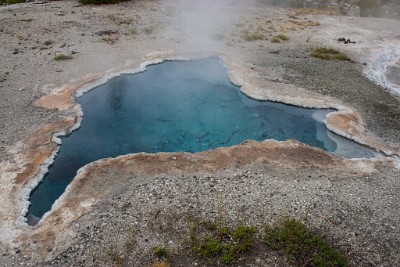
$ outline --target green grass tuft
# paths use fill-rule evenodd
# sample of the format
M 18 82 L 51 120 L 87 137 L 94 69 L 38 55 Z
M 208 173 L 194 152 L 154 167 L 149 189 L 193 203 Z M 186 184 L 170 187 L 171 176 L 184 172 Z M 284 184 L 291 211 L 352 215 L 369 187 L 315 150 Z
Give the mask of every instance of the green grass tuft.
M 27 1 L 25 0 L 0 0 L 0 5 L 4 4 L 8 5 L 21 3 L 25 3 Z
M 217 254 L 221 252 L 222 250 L 222 244 L 220 240 L 217 240 L 217 239 L 210 236 L 206 236 L 204 242 L 194 247 L 195 252 L 207 257 L 208 256 L 212 256 Z
M 190 228 L 189 234 L 193 251 L 203 256 L 204 257 L 218 259 L 223 263 L 230 264 L 236 262 L 240 254 L 247 252 L 253 247 L 256 230 L 255 227 L 239 225 L 237 228 L 232 229 L 228 227 L 219 225 L 209 222 L 203 222 L 198 225 L 201 229 L 194 227 Z M 206 231 L 207 233 L 203 238 L 199 236 L 198 232 Z
M 57 55 L 52 59 L 55 61 L 62 61 L 74 59 L 73 58 L 71 55 L 59 54 Z
M 137 29 L 133 27 L 133 28 L 130 29 L 130 33 L 135 35 L 138 34 L 138 30 Z
M 22 19 L 18 21 L 25 22 L 31 22 L 34 20 L 31 18 L 27 19 Z
M 334 49 L 322 47 L 319 47 L 314 50 L 311 55 L 316 58 L 327 60 L 338 60 L 351 61 L 351 59 L 347 56 L 339 51 Z
M 284 219 L 282 223 L 273 227 L 266 225 L 265 228 L 265 236 L 264 243 L 275 250 L 283 250 L 288 261 L 298 266 L 348 266 L 347 260 L 327 242 L 319 235 L 312 232 L 302 223 L 294 219 Z
M 168 256 L 168 252 L 165 247 L 160 246 L 158 246 L 154 248 L 153 251 L 156 256 L 161 259 L 162 258 L 167 258 Z

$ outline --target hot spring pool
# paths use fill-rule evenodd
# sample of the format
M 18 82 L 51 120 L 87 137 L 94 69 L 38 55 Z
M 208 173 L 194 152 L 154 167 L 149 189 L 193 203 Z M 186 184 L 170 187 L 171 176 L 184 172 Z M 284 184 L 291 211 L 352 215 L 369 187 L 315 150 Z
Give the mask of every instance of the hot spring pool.
M 217 57 L 191 61 L 171 61 L 149 66 L 145 72 L 131 75 L 122 75 L 111 79 L 106 83 L 88 92 L 77 99 L 82 108 L 84 115 L 81 128 L 62 138 L 62 145 L 60 150 L 43 181 L 31 194 L 28 222 L 33 225 L 49 210 L 56 199 L 60 196 L 82 166 L 102 158 L 113 157 L 130 153 L 145 152 L 151 153 L 184 151 L 193 153 L 220 147 L 232 146 L 249 139 L 261 141 L 267 139 L 283 140 L 294 139 L 331 152 L 336 150 L 338 137 L 328 131 L 322 122 L 313 118 L 318 110 L 301 108 L 267 101 L 256 101 L 244 95 L 229 79 L 225 67 Z

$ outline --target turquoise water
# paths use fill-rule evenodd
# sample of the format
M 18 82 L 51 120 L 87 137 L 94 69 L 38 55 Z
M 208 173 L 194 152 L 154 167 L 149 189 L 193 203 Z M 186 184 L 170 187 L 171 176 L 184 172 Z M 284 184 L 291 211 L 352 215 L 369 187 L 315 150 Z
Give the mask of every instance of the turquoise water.
M 195 61 L 169 61 L 156 65 L 149 66 L 145 72 L 132 75 L 121 75 L 79 97 L 77 101 L 82 107 L 84 115 L 81 128 L 62 138 L 62 145 L 60 150 L 43 181 L 31 194 L 28 220 L 33 224 L 49 210 L 56 199 L 60 196 L 76 174 L 77 170 L 83 166 L 98 159 L 131 153 L 146 152 L 150 153 L 187 151 L 193 153 L 216 148 L 235 145 L 249 139 L 261 141 L 267 139 L 283 140 L 294 139 L 330 151 L 336 150 L 336 143 L 328 137 L 325 125 L 313 119 L 312 115 L 316 110 L 303 108 L 266 101 L 256 101 L 242 94 L 238 88 L 229 81 L 226 70 L 218 58 L 209 58 Z

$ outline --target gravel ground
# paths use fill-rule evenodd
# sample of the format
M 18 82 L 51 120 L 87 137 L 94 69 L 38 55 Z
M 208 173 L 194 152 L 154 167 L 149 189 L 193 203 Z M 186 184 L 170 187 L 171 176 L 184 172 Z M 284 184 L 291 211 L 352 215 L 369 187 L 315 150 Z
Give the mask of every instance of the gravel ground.
M 62 111 L 39 108 L 32 105 L 35 100 L 64 84 L 92 73 L 102 73 L 137 66 L 147 59 L 148 54 L 170 51 L 177 53 L 205 50 L 222 52 L 233 57 L 265 79 L 295 84 L 307 90 L 327 95 L 339 100 L 357 111 L 363 119 L 367 130 L 389 143 L 399 144 L 400 117 L 399 100 L 385 89 L 375 84 L 362 74 L 365 61 L 346 62 L 318 60 L 310 57 L 310 49 L 325 40 L 329 44 L 336 40 L 324 36 L 324 26 L 313 23 L 323 19 L 333 25 L 339 21 L 360 31 L 370 29 L 368 37 L 372 46 L 391 33 L 386 24 L 393 26 L 399 22 L 373 19 L 346 18 L 307 14 L 297 15 L 297 24 L 292 24 L 293 12 L 285 9 L 266 7 L 260 4 L 246 5 L 231 1 L 225 7 L 215 6 L 211 15 L 213 32 L 194 32 L 187 24 L 187 17 L 198 13 L 178 1 L 138 1 L 109 6 L 80 6 L 74 1 L 51 2 L 36 2 L 0 8 L 0 113 L 0 152 L 1 166 L 13 166 L 23 150 L 26 140 L 46 124 L 53 123 L 68 115 Z M 38 265 L 75 266 L 89 266 L 114 265 L 109 252 L 134 240 L 134 249 L 124 254 L 126 266 L 148 266 L 157 261 L 150 249 L 157 245 L 164 245 L 175 254 L 171 262 L 177 266 L 200 266 L 205 264 L 204 260 L 189 253 L 183 241 L 187 235 L 188 225 L 187 214 L 195 214 L 203 220 L 217 220 L 221 215 L 225 224 L 235 226 L 239 221 L 262 229 L 262 224 L 274 222 L 287 215 L 302 219 L 307 218 L 307 224 L 324 236 L 349 259 L 352 266 L 396 266 L 400 262 L 399 210 L 399 171 L 391 162 L 382 161 L 374 163 L 374 171 L 361 171 L 351 167 L 352 161 L 327 161 L 326 166 L 343 165 L 342 171 L 313 162 L 308 155 L 291 160 L 293 150 L 284 151 L 282 161 L 266 160 L 232 166 L 212 172 L 203 171 L 144 175 L 146 181 L 134 179 L 122 169 L 119 175 L 124 182 L 105 195 L 96 206 L 69 225 L 63 240 L 57 240 L 59 245 L 39 251 L 10 247 L 7 238 L 0 240 L 0 266 Z M 270 251 L 258 243 L 252 254 L 241 259 L 237 266 L 287 266 L 281 253 Z M 262 40 L 246 41 L 245 32 L 256 32 L 259 27 L 264 28 Z M 368 53 L 357 44 L 344 49 L 357 59 L 361 58 L 359 52 Z M 287 42 L 271 43 L 272 37 L 282 31 L 290 38 Z M 1 194 L 11 190 L 2 170 Z M 52 60 L 59 54 L 71 55 L 73 59 L 59 62 Z M 25 246 L 39 244 L 39 240 L 27 239 Z M 9 211 L 1 211 L 2 221 L 9 217 Z M 107 171 L 96 178 L 107 178 Z M 208 42 L 201 42 L 206 34 Z M 208 28 L 211 24 L 198 26 Z
M 49 264 L 53 265 L 90 266 L 108 265 L 113 263 L 111 256 L 107 254 L 112 248 L 122 252 L 127 266 L 148 266 L 157 261 L 152 252 L 152 247 L 163 246 L 177 255 L 171 258 L 173 266 L 201 266 L 206 262 L 200 257 L 193 255 L 183 241 L 188 238 L 190 226 L 186 216 L 192 214 L 202 219 L 217 222 L 221 216 L 224 224 L 234 226 L 240 223 L 256 226 L 261 232 L 264 223 L 276 222 L 283 216 L 289 216 L 301 219 L 307 218 L 305 223 L 324 236 L 350 259 L 350 266 L 395 266 L 399 261 L 399 253 L 400 237 L 397 229 L 399 202 L 398 190 L 400 185 L 398 178 L 399 171 L 382 169 L 371 175 L 346 174 L 337 179 L 326 174 L 324 169 L 306 165 L 296 168 L 289 168 L 283 164 L 254 163 L 239 169 L 223 170 L 212 175 L 200 173 L 177 176 L 157 176 L 149 183 L 126 182 L 99 204 L 95 211 L 79 219 L 77 223 L 79 227 L 76 243 Z M 276 253 L 264 248 L 260 248 L 252 254 L 243 257 L 235 266 L 286 266 L 284 258 Z M 134 252 L 124 252 L 124 245 L 134 239 L 135 247 Z

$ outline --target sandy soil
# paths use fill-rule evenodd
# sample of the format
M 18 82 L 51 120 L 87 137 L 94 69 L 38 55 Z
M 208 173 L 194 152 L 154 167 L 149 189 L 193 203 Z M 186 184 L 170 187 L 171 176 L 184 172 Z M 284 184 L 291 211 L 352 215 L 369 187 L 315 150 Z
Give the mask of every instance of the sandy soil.
M 399 261 L 399 206 L 399 172 L 396 157 L 385 157 L 373 160 L 344 160 L 293 141 L 281 142 L 246 143 L 235 147 L 196 154 L 135 155 L 96 162 L 83 169 L 50 213 L 35 227 L 27 226 L 21 214 L 26 213 L 28 193 L 38 182 L 57 147 L 51 134 L 70 130 L 79 123 L 79 111 L 73 100 L 74 95 L 102 82 L 116 73 L 141 69 L 144 63 L 170 58 L 187 58 L 219 54 L 228 67 L 232 81 L 241 85 L 244 92 L 254 97 L 310 107 L 333 107 L 342 111 L 326 121 L 333 130 L 392 155 L 399 155 L 400 113 L 395 71 L 399 53 L 397 30 L 400 26 L 398 21 L 303 13 L 261 5 L 228 1 L 222 4 L 194 6 L 184 1 L 138 1 L 109 6 L 80 6 L 74 1 L 52 2 L 36 2 L 0 8 L 0 113 L 1 142 L 0 225 L 1 262 L 6 266 L 25 264 L 90 265 L 110 265 L 110 260 L 99 256 L 112 246 L 120 243 L 130 222 L 137 227 L 137 248 L 128 259 L 133 266 L 145 266 L 155 261 L 150 248 L 161 243 L 179 249 L 178 238 L 169 240 L 168 232 L 155 234 L 147 219 L 159 210 L 171 210 L 175 216 L 195 212 L 211 218 L 215 215 L 218 192 L 223 192 L 227 224 L 235 223 L 235 210 L 240 209 L 246 222 L 258 225 L 275 221 L 287 214 L 299 218 L 308 213 L 310 225 L 328 237 L 349 259 L 352 266 L 395 266 Z M 335 47 L 347 53 L 354 62 L 324 61 L 310 57 L 311 50 L 317 46 Z M 278 255 L 261 253 L 242 264 L 257 266 L 281 266 L 287 263 Z M 290 40 L 279 43 L 270 42 L 279 33 L 286 34 Z M 346 45 L 336 41 L 340 37 L 350 38 L 357 43 Z M 72 59 L 61 61 L 53 60 L 59 54 L 71 55 Z M 195 205 L 181 206 L 194 198 L 198 201 Z M 181 266 L 195 265 L 182 259 Z M 210 188 L 208 180 L 212 178 L 217 183 Z M 252 35 L 262 39 L 250 41 Z

